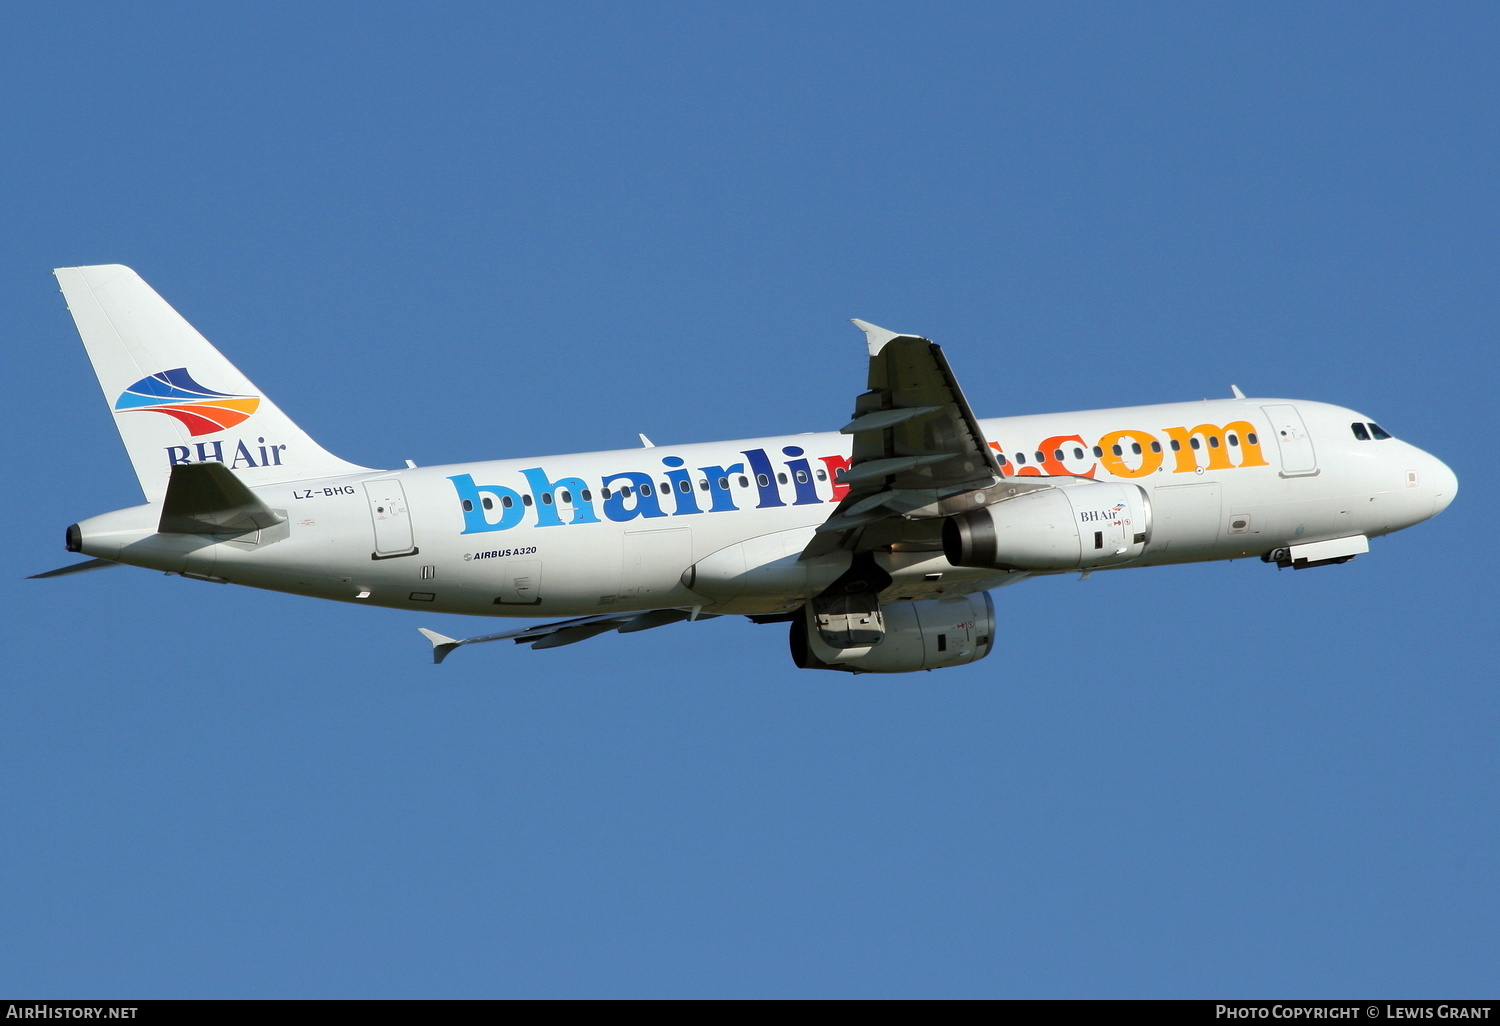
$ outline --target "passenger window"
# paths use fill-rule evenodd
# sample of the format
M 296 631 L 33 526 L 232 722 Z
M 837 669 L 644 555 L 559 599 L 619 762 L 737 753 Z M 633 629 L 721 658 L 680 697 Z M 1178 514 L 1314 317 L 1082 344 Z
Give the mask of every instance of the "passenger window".
M 533 500 L 531 494 L 526 494 L 522 496 L 523 505 L 530 508 L 533 504 Z
M 1025 454 L 1021 452 L 1017 452 L 1015 456 L 1015 460 L 1017 464 L 1024 465 L 1026 461 Z
M 502 496 L 502 506 L 507 509 L 513 508 L 515 502 L 508 496 Z
M 760 487 L 768 487 L 770 483 L 768 476 L 764 474 L 758 474 L 756 478 L 757 482 Z
M 1101 446 L 1094 446 L 1092 450 L 1093 454 L 1096 458 L 1102 457 L 1103 452 Z
M 778 482 L 783 485 L 788 483 L 788 476 L 784 473 L 778 473 L 777 478 Z
M 1227 436 L 1228 444 L 1232 447 L 1239 446 L 1238 438 L 1235 434 L 1231 433 Z
M 581 494 L 583 500 L 587 502 L 588 501 L 592 501 L 592 496 L 590 490 L 584 489 Z
M 1189 445 L 1193 450 L 1197 450 L 1201 448 L 1201 444 L 1197 436 L 1194 436 L 1189 439 Z
M 560 501 L 563 503 L 571 504 L 572 500 L 570 492 L 565 489 L 560 491 L 559 494 Z
M 1153 453 L 1162 453 L 1161 445 L 1159 441 L 1153 440 L 1150 444 L 1150 448 Z
M 1179 440 L 1173 438 L 1169 443 L 1171 451 L 1180 451 L 1181 446 Z
M 718 487 L 722 490 L 728 490 L 729 486 L 728 480 L 725 476 L 718 479 Z
M 701 491 L 705 491 L 709 490 L 709 485 L 707 479 L 700 479 L 699 483 L 699 487 Z
M 542 493 L 541 498 L 543 503 L 547 505 L 551 505 L 553 500 L 551 493 Z
M 632 496 L 632 490 L 631 486 L 627 485 L 620 488 L 620 494 L 627 498 Z
M 1390 439 L 1392 436 L 1384 430 L 1378 425 L 1372 422 L 1368 426 L 1374 438 L 1378 440 Z
M 601 487 L 601 497 L 606 500 L 610 499 L 612 492 L 608 487 Z
M 738 477 L 738 485 L 742 488 L 748 487 L 748 480 L 746 476 L 742 475 Z
M 1055 460 L 1061 462 L 1064 458 L 1063 451 L 1060 449 L 1055 449 L 1053 452 L 1053 456 Z
M 1039 463 L 1045 463 L 1045 454 L 1039 450 L 1035 452 L 1036 462 Z
M 1122 447 L 1118 444 L 1116 444 L 1111 447 L 1112 454 L 1118 457 L 1123 455 Z
M 808 477 L 806 471 L 798 470 L 795 474 L 796 481 L 800 484 L 808 483 Z
M 466 513 L 473 511 L 473 505 L 471 500 L 466 499 L 461 502 L 462 510 Z
M 691 490 L 691 484 L 687 481 L 680 481 L 678 484 L 679 491 L 683 493 L 689 493 Z
M 1075 447 L 1073 451 L 1074 458 L 1080 460 L 1084 458 L 1084 453 L 1082 449 Z
M 1254 445 L 1258 444 L 1258 441 L 1256 433 L 1252 432 L 1247 435 L 1247 440 L 1249 444 Z
M 816 472 L 817 479 L 820 481 L 827 481 L 827 476 L 826 471 L 821 469 Z
M 652 487 L 649 483 L 647 484 L 642 484 L 639 489 L 642 496 L 649 497 L 653 494 Z
M 493 502 L 491 496 L 486 496 L 481 499 L 484 509 L 489 510 L 493 509 Z
M 1208 440 L 1210 448 L 1217 448 L 1221 446 L 1217 436 L 1209 436 Z
M 1142 446 L 1138 443 L 1132 443 L 1131 448 L 1133 454 L 1138 455 L 1142 454 Z

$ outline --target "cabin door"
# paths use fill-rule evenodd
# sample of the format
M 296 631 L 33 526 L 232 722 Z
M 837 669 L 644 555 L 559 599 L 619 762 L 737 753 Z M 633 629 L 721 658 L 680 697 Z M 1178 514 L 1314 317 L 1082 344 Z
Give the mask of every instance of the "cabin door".
M 1281 456 L 1283 476 L 1305 476 L 1317 474 L 1318 468 L 1312 440 L 1296 408 L 1290 404 L 1266 406 L 1262 408 L 1270 419 L 1272 428 L 1276 433 L 1276 438 Z

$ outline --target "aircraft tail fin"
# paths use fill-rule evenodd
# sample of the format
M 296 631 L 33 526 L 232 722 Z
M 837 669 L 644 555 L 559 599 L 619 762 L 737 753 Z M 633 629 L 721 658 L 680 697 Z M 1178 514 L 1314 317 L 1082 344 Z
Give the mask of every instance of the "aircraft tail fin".
M 131 269 L 117 264 L 55 269 L 55 273 L 148 502 L 162 502 L 174 466 L 211 462 L 223 463 L 252 486 L 311 477 L 337 476 L 369 469 L 341 460 L 319 446 Z

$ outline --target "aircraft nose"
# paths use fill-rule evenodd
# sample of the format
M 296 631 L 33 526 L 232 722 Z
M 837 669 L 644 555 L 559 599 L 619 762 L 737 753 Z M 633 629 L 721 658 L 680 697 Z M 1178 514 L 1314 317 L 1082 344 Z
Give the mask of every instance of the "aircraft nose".
M 1429 472 L 1429 478 L 1433 483 L 1434 502 L 1432 512 L 1434 516 L 1446 509 L 1451 503 L 1456 495 L 1458 488 L 1457 476 L 1443 461 L 1432 458 L 1433 466 Z

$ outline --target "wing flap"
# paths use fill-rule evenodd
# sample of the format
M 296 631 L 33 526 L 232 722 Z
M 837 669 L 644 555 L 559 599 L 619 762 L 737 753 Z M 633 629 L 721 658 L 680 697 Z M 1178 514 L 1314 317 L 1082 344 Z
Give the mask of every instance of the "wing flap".
M 426 628 L 418 628 L 419 632 L 432 643 L 434 663 L 441 663 L 453 650 L 465 645 L 509 640 L 519 644 L 529 644 L 536 650 L 561 647 L 583 641 L 606 632 L 631 633 L 686 620 L 708 620 L 721 614 L 701 614 L 694 609 L 669 608 L 616 614 L 601 614 L 456 640 Z
M 1000 468 L 940 347 L 925 338 L 893 332 L 859 320 L 853 321 L 865 334 L 869 351 L 868 390 L 857 398 L 853 418 L 841 431 L 853 436 L 851 464 L 837 480 L 851 489 L 805 549 L 802 558 L 813 558 L 841 548 L 859 552 L 904 540 L 919 546 L 936 546 L 938 534 L 927 526 L 903 519 L 905 513 L 933 506 L 948 497 L 990 487 L 1001 479 Z

